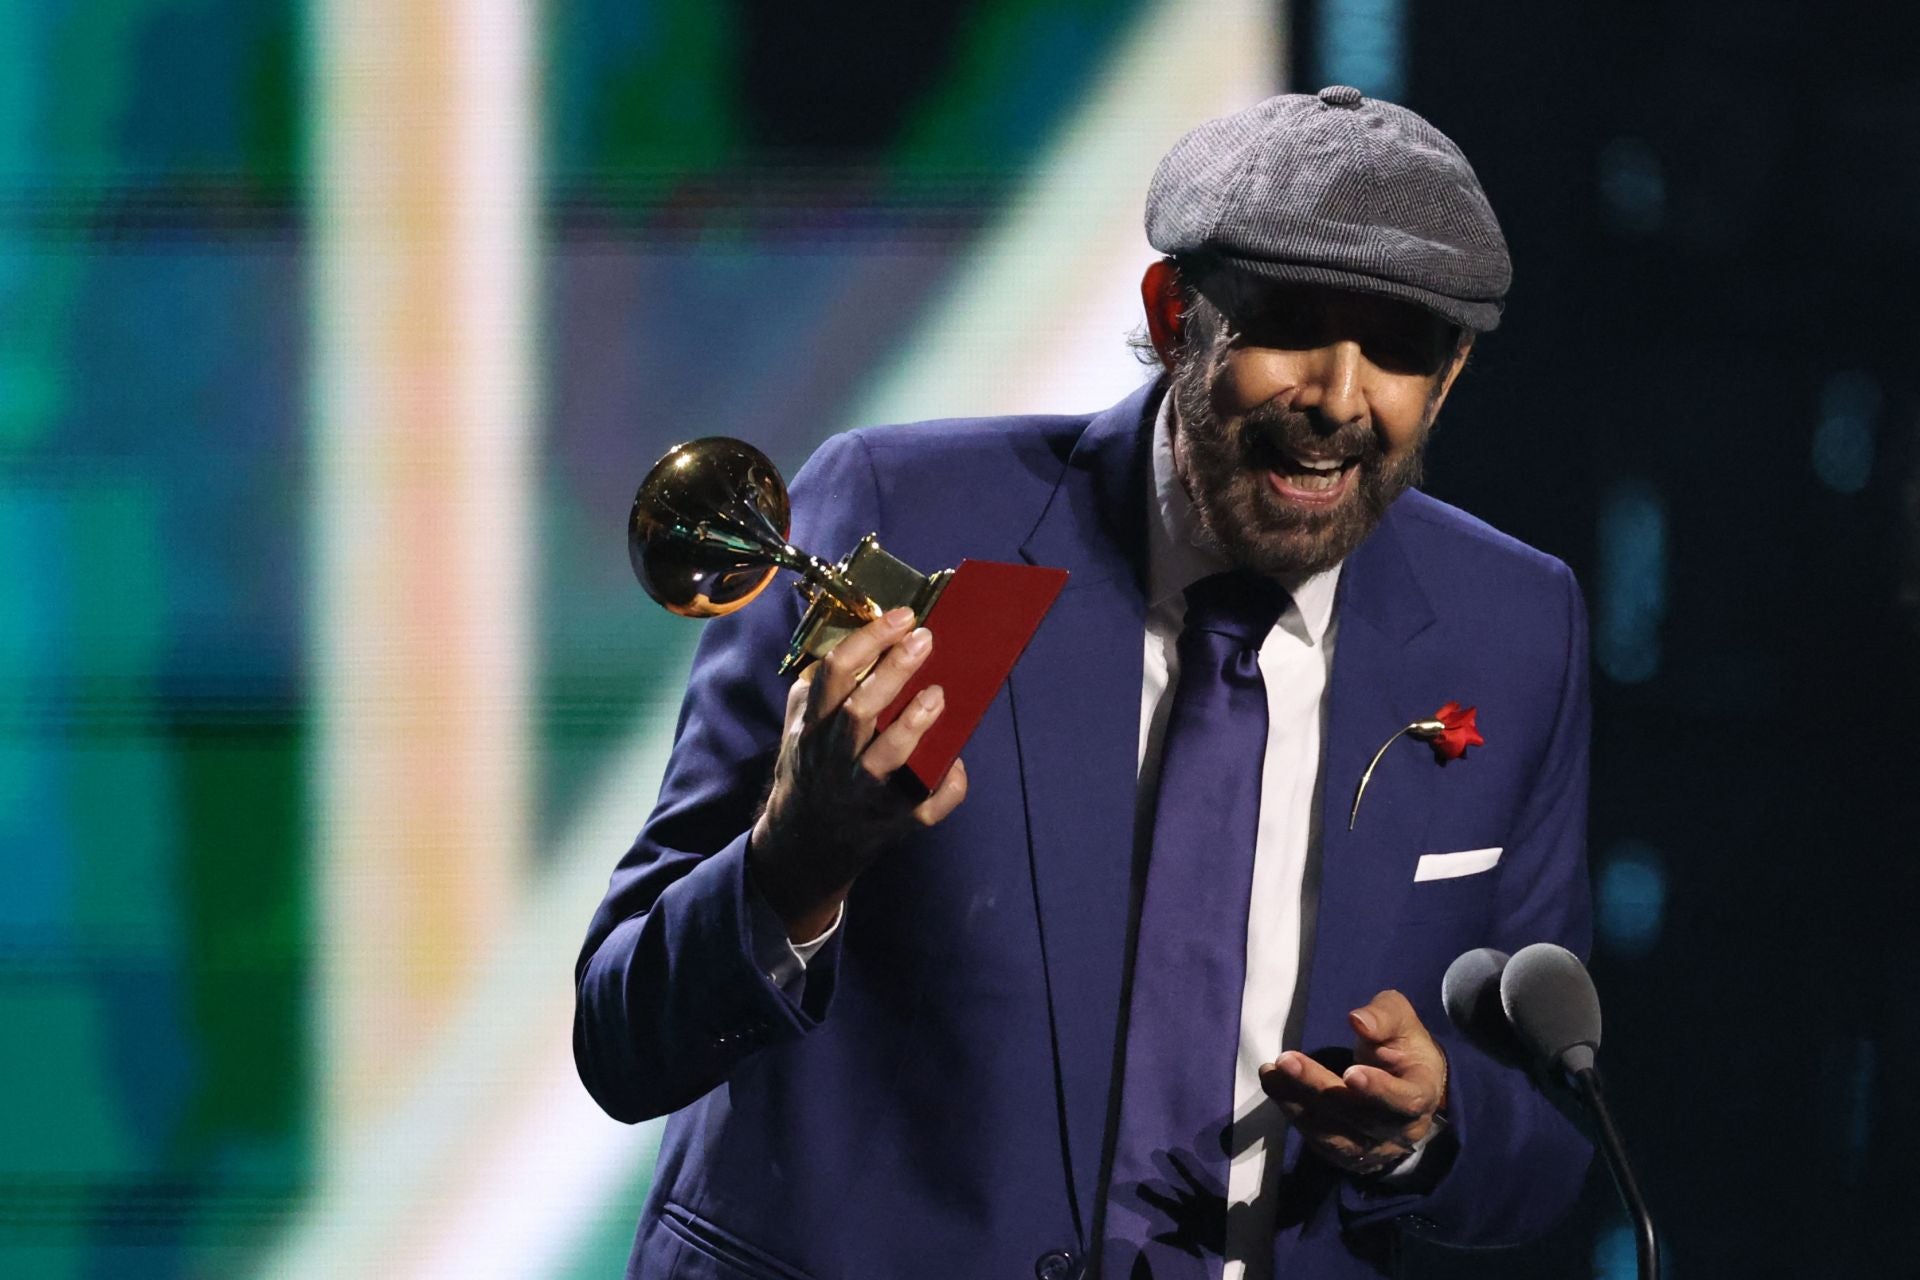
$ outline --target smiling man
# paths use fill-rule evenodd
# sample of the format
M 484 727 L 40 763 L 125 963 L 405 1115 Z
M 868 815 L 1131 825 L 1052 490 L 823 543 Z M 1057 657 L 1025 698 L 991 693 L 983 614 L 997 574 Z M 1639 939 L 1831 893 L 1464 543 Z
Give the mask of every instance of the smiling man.
M 1315 573 L 1336 567 L 1372 529 L 1398 494 L 1418 481 L 1425 437 L 1467 354 L 1471 333 L 1409 303 L 1317 285 L 1272 282 L 1200 260 L 1181 266 L 1169 258 L 1149 267 L 1142 289 L 1154 351 L 1171 372 L 1175 456 L 1181 480 L 1207 537 L 1235 562 L 1268 574 Z
M 1585 952 L 1586 648 L 1581 597 L 1563 565 L 1418 492 L 1421 451 L 1476 336 L 1497 324 L 1510 273 L 1504 239 L 1470 166 L 1452 143 L 1416 114 L 1338 87 L 1272 99 L 1191 132 L 1163 161 L 1148 194 L 1147 237 L 1163 254 L 1141 284 L 1149 339 L 1163 376 L 1092 417 L 956 421 L 857 431 L 830 440 L 794 481 L 794 541 L 833 554 L 871 530 L 910 564 L 1019 559 L 1070 569 L 1068 586 L 964 755 L 931 794 L 908 794 L 893 777 L 943 707 L 932 688 L 880 733 L 874 722 L 940 640 L 900 614 L 870 624 L 789 686 L 773 675 L 798 609 L 763 603 L 707 626 L 659 806 L 615 874 L 579 960 L 575 1049 L 583 1080 L 609 1113 L 626 1120 L 674 1112 L 628 1270 L 633 1277 L 1343 1277 L 1388 1273 L 1407 1232 L 1472 1246 L 1538 1234 L 1572 1201 L 1589 1152 L 1523 1075 L 1459 1039 L 1439 1015 L 1441 974 L 1460 951 L 1549 940 Z M 1460 759 L 1405 738 L 1381 756 L 1364 813 L 1348 818 L 1359 776 L 1380 746 L 1448 701 L 1475 705 L 1484 742 Z

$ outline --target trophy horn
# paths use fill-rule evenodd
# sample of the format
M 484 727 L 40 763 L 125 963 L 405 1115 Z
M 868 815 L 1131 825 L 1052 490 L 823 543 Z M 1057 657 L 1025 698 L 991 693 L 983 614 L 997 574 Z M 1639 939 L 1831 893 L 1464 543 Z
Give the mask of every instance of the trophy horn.
M 877 618 L 883 610 L 839 570 L 789 543 L 790 505 L 786 486 L 772 462 L 750 443 L 727 437 L 704 437 L 674 446 L 654 465 L 640 485 L 631 510 L 628 532 L 630 561 L 640 583 L 652 598 L 674 614 L 696 618 L 721 616 L 739 610 L 760 594 L 782 567 L 801 575 L 814 597 L 823 593 L 860 620 Z

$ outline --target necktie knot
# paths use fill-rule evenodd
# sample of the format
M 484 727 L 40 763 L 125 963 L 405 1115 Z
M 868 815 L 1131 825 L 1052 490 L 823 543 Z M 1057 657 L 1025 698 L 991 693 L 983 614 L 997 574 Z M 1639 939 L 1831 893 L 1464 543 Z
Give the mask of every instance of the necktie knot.
M 1241 569 L 1201 578 L 1186 589 L 1187 610 L 1184 633 L 1209 633 L 1227 638 L 1241 649 L 1258 649 L 1289 602 L 1287 591 L 1271 578 Z

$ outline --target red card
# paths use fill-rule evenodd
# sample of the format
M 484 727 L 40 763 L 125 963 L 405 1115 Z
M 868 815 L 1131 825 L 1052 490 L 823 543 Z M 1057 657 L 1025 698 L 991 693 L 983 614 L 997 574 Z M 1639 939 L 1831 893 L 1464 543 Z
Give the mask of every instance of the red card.
M 937 785 L 970 737 L 1068 578 L 1066 570 L 967 559 L 961 562 L 924 623 L 935 638 L 932 653 L 896 699 L 877 719 L 876 732 L 883 731 L 923 687 L 941 685 L 945 699 L 944 710 L 920 741 L 905 767 L 929 790 Z

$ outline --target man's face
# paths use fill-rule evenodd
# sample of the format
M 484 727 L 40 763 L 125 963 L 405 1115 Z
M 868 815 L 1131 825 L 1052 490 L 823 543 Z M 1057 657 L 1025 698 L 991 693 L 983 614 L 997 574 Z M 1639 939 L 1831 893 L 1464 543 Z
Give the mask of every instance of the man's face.
M 1224 341 L 1186 343 L 1173 371 L 1176 465 L 1206 533 L 1236 563 L 1266 573 L 1303 574 L 1331 568 L 1363 541 L 1398 494 L 1419 479 L 1421 455 L 1431 423 L 1464 357 L 1451 326 L 1415 305 L 1322 287 L 1274 283 L 1238 274 L 1207 280 L 1202 293 L 1225 319 Z

